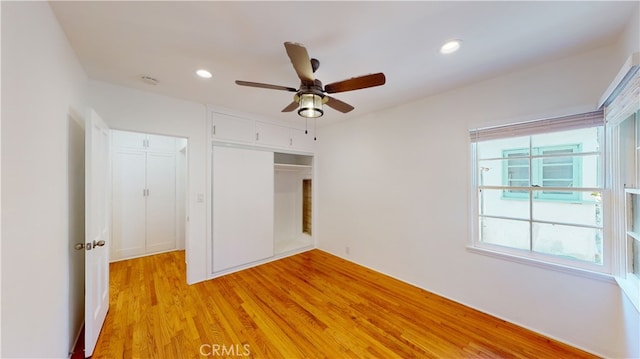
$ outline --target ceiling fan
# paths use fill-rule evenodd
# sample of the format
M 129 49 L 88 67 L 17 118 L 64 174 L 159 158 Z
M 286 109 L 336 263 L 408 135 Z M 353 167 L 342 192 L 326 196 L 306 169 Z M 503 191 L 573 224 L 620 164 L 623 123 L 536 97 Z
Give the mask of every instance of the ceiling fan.
M 338 111 L 344 113 L 350 112 L 354 107 L 327 94 L 337 93 L 384 85 L 386 80 L 383 73 L 371 74 L 331 83 L 323 86 L 321 81 L 313 77 L 320 64 L 319 60 L 309 57 L 307 50 L 302 44 L 290 42 L 284 42 L 286 51 L 301 82 L 298 89 L 290 87 L 236 80 L 237 85 L 295 92 L 294 101 L 284 108 L 281 112 L 290 112 L 298 108 L 298 114 L 303 117 L 310 118 L 315 118 L 323 115 L 322 105 L 325 104 Z

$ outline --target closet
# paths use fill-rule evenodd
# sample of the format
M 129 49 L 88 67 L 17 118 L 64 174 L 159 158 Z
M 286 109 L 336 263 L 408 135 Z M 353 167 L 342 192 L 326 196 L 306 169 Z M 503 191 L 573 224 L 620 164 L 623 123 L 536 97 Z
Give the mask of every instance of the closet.
M 275 152 L 266 148 L 235 146 L 224 144 L 213 144 L 212 149 L 212 270 L 214 274 L 225 273 L 252 265 L 268 259 L 286 255 L 305 249 L 313 247 L 312 230 L 312 166 L 313 156 Z
M 178 204 L 178 191 L 183 192 L 180 186 L 184 186 L 184 167 L 186 152 L 186 140 L 173 137 L 115 130 L 111 131 L 112 174 L 112 232 L 111 261 L 136 257 L 154 253 L 178 249 L 179 245 L 178 240 L 185 233 L 179 233 L 180 228 L 184 232 L 184 216 L 178 216 L 178 213 L 184 213 L 184 203 Z
M 277 254 L 313 245 L 312 234 L 312 165 L 313 157 L 309 156 L 280 153 L 275 153 L 274 165 L 274 250 Z
M 273 256 L 274 252 L 273 231 L 273 187 L 274 183 L 273 172 L 273 152 L 242 148 L 219 146 L 213 146 L 212 161 L 212 178 L 213 264 L 213 272 L 217 272 Z

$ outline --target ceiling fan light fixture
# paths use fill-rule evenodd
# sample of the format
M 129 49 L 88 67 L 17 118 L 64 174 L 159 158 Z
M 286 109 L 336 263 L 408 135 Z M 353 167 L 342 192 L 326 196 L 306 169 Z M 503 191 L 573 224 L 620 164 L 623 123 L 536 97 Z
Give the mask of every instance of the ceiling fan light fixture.
M 317 94 L 311 93 L 304 93 L 300 95 L 299 101 L 299 105 L 298 114 L 303 117 L 308 118 L 317 118 L 323 116 L 323 110 L 322 106 L 323 102 L 323 97 Z
M 457 39 L 456 39 L 449 41 L 442 45 L 439 51 L 443 54 L 450 54 L 455 52 L 458 51 L 461 45 L 461 40 Z

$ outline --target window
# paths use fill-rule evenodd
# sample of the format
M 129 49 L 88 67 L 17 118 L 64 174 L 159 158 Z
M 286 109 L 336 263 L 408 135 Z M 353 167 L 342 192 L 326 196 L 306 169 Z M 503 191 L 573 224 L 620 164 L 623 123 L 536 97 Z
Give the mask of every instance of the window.
M 474 219 L 473 247 L 499 253 L 601 272 L 611 272 L 606 262 L 603 223 L 604 216 L 603 199 L 604 129 L 603 111 L 597 111 L 592 113 L 504 126 L 474 130 L 470 132 L 473 159 Z
M 573 157 L 572 154 L 581 152 L 580 144 L 540 147 L 530 149 L 511 149 L 503 151 L 503 157 L 508 159 L 503 170 L 503 184 L 507 187 L 524 187 L 528 186 L 539 187 L 560 187 L 565 188 L 580 187 L 582 175 L 581 170 L 582 157 Z M 577 192 L 555 191 L 540 191 L 535 193 L 535 200 L 579 201 L 581 195 Z M 505 189 L 503 193 L 504 198 L 514 198 L 527 199 L 529 195 L 527 190 Z
M 601 100 L 601 104 L 605 109 L 607 125 L 607 137 L 611 154 L 607 172 L 611 174 L 610 186 L 611 190 L 610 204 L 611 220 L 611 231 L 613 254 L 613 273 L 619 285 L 638 311 L 640 313 L 640 56 L 636 52 L 627 61 Z
M 620 261 L 616 276 L 617 281 L 636 307 L 640 312 L 640 174 L 640 110 L 630 115 L 610 130 L 612 137 L 613 146 L 617 149 L 617 156 L 613 159 L 612 171 L 616 177 L 612 185 L 612 200 L 614 215 L 613 231 L 617 244 L 614 248 L 618 246 L 620 253 Z

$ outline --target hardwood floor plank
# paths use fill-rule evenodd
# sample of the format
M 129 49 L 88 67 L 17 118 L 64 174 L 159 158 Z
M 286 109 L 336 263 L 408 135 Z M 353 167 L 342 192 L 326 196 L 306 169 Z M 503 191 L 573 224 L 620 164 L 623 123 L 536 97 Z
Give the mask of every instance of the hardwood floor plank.
M 111 267 L 111 307 L 94 353 L 94 358 L 183 358 L 248 356 L 255 358 L 557 358 L 594 358 L 592 355 L 389 277 L 318 250 L 307 252 L 190 286 L 186 285 L 184 252 L 178 251 L 113 263 Z

